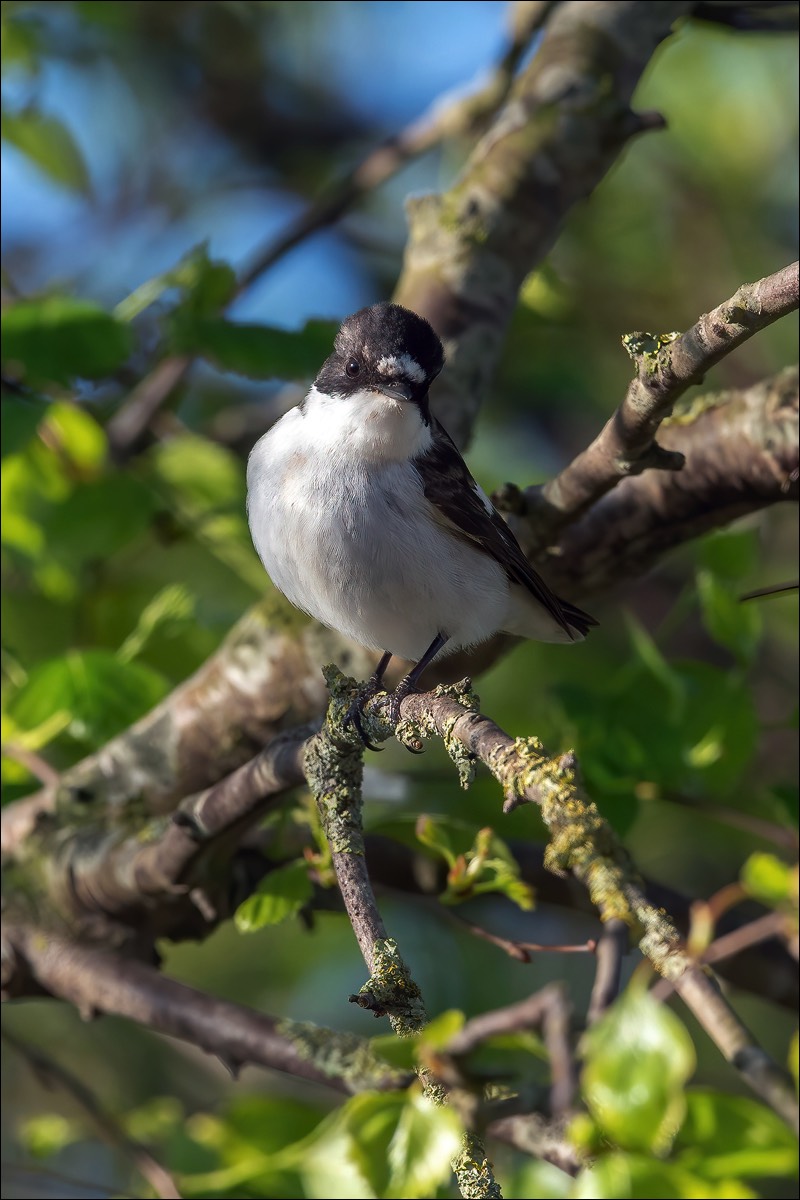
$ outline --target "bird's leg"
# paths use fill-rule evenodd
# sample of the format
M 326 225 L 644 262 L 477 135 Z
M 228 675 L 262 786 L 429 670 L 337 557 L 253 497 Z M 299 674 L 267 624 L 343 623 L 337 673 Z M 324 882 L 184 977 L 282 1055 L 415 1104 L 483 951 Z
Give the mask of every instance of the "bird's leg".
M 390 704 L 390 716 L 393 724 L 397 724 L 400 717 L 400 706 L 403 699 L 408 695 L 418 690 L 417 685 L 420 678 L 424 671 L 448 641 L 448 635 L 439 632 L 422 657 L 407 675 L 400 681 L 392 694 Z
M 392 656 L 392 652 L 385 651 L 372 675 L 359 691 L 357 696 L 349 707 L 344 719 L 344 724 L 352 724 L 365 748 L 378 752 L 384 748 L 374 745 L 369 741 L 364 732 L 361 719 L 363 707 L 379 690 L 384 675 Z

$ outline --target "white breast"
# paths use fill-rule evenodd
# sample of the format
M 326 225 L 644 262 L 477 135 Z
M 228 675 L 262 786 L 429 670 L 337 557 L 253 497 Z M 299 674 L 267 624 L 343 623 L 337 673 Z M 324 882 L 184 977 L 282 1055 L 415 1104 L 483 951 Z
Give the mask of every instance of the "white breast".
M 408 458 L 428 447 L 431 435 L 414 406 L 367 392 L 345 399 L 320 396 L 313 388 L 303 407 L 288 412 L 255 446 L 248 464 L 248 513 L 254 544 L 273 582 L 296 606 L 362 644 L 417 661 L 440 631 L 451 638 L 447 651 L 483 640 L 500 628 L 508 606 L 508 582 L 499 565 L 432 521 L 420 478 Z

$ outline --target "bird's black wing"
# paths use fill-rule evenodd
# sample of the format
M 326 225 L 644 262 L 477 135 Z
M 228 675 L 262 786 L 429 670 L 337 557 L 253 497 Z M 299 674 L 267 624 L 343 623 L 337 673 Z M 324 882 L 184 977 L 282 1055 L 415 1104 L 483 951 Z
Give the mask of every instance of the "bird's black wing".
M 425 497 L 431 505 L 434 518 L 450 532 L 484 551 L 502 566 L 510 580 L 525 587 L 568 634 L 573 630 L 585 635 L 596 620 L 578 608 L 556 596 L 529 563 L 509 527 L 482 492 L 469 471 L 455 444 L 439 422 L 434 419 L 431 424 L 432 442 L 427 450 L 412 460 L 422 480 Z

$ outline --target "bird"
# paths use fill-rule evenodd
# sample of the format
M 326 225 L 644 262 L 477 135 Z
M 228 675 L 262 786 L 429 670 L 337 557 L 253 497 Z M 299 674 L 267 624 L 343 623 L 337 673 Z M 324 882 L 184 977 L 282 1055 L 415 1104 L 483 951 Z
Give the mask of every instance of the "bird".
M 381 302 L 359 310 L 342 322 L 332 350 L 304 399 L 279 419 L 254 445 L 247 463 L 247 513 L 253 544 L 273 584 L 293 605 L 344 636 L 382 654 L 378 667 L 347 714 L 364 744 L 373 750 L 361 726 L 361 707 L 379 689 L 392 655 L 414 664 L 392 693 L 390 714 L 396 725 L 403 697 L 417 690 L 421 674 L 436 658 L 478 644 L 501 632 L 545 642 L 581 641 L 597 621 L 576 606 L 556 596 L 529 563 L 513 533 L 470 472 L 453 440 L 430 410 L 429 388 L 444 366 L 444 350 L 438 335 L 423 317 L 395 303 Z

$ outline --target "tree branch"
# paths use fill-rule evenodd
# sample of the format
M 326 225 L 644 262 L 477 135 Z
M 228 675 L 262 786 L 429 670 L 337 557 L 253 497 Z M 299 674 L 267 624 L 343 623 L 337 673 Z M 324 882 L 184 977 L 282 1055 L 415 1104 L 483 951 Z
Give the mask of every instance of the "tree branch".
M 587 1025 L 594 1024 L 611 1005 L 619 993 L 621 976 L 622 961 L 628 952 L 630 931 L 627 923 L 619 918 L 611 918 L 605 925 L 596 949 L 596 958 L 597 966 L 587 1014 Z
M 552 586 L 568 595 L 600 594 L 646 572 L 668 551 L 711 530 L 776 503 L 798 499 L 798 369 L 792 367 L 749 388 L 698 398 L 687 412 L 662 425 L 663 447 L 686 455 L 686 465 L 679 473 L 656 471 L 622 480 L 579 520 L 562 531 L 553 554 L 547 554 L 547 576 Z M 525 520 L 510 523 L 525 543 L 536 535 Z
M 632 136 L 665 125 L 659 114 L 631 112 L 631 102 L 639 78 L 660 42 L 670 34 L 673 23 L 692 9 L 691 3 L 637 2 L 633 0 L 565 0 L 551 14 L 536 54 L 517 80 L 504 107 L 470 157 L 459 180 L 445 194 L 409 200 L 410 235 L 395 300 L 428 318 L 444 341 L 448 366 L 432 388 L 432 406 L 458 444 L 465 444 L 478 409 L 487 396 L 522 281 L 551 248 L 570 209 L 594 190 Z
M 365 1040 L 305 1023 L 272 1017 L 204 993 L 163 976 L 156 968 L 31 927 L 9 923 L 5 929 L 4 996 L 32 994 L 37 989 L 73 1004 L 85 1017 L 101 1014 L 123 1016 L 151 1030 L 181 1039 L 220 1058 L 234 1073 L 248 1063 L 276 1070 L 350 1094 L 366 1088 L 384 1090 L 407 1086 L 412 1076 L 395 1071 L 373 1055 Z
M 678 471 L 684 466 L 685 455 L 660 445 L 654 440 L 659 426 L 671 413 L 676 400 L 691 386 L 700 382 L 710 368 L 755 333 L 797 308 L 800 301 L 800 282 L 797 262 L 757 282 L 740 287 L 732 298 L 701 317 L 691 329 L 682 335 L 631 334 L 622 340 L 635 364 L 636 374 L 623 401 L 593 443 L 539 491 L 528 492 L 529 514 L 541 524 L 541 537 L 549 539 L 563 525 L 575 520 L 620 480 L 650 468 Z

